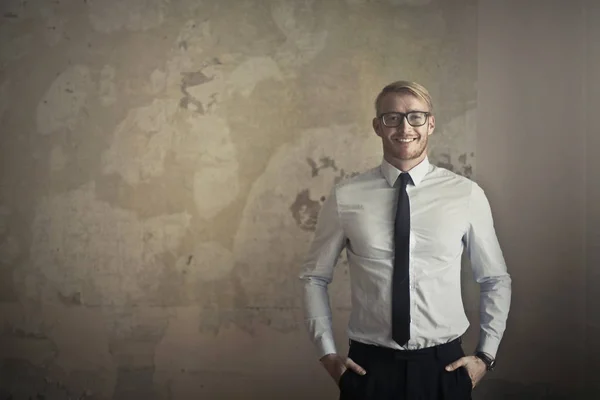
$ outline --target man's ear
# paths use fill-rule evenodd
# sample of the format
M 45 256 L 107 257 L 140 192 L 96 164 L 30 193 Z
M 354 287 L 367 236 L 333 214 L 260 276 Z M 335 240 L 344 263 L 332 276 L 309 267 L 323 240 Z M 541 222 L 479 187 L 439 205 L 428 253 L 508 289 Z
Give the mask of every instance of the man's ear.
M 376 134 L 376 135 L 381 137 L 381 129 L 380 131 L 381 126 L 381 122 L 379 118 L 375 117 L 374 119 L 373 117 L 372 123 L 373 129 Z
M 434 115 L 430 115 L 428 123 L 429 133 L 429 135 L 433 134 L 435 127 L 435 117 Z

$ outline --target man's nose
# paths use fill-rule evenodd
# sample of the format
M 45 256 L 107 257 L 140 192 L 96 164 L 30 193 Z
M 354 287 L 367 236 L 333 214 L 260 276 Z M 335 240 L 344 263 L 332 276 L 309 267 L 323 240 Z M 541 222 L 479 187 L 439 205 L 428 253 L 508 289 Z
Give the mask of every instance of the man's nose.
M 400 132 L 407 133 L 411 131 L 412 131 L 412 126 L 408 123 L 407 118 L 405 115 L 400 122 L 400 124 L 398 127 L 398 129 Z

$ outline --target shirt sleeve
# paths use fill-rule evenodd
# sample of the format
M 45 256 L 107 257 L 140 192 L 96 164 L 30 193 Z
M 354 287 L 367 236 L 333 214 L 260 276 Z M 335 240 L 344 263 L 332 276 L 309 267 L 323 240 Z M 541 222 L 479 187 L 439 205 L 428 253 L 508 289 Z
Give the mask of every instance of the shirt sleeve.
M 319 213 L 315 233 L 307 256 L 303 264 L 300 277 L 304 283 L 304 303 L 305 323 L 312 341 L 317 349 L 319 357 L 329 354 L 336 353 L 336 347 L 334 342 L 332 326 L 332 315 L 328 292 L 328 286 L 333 280 L 334 267 L 337 263 L 340 254 L 346 243 L 346 238 L 340 222 L 335 187 L 324 203 Z
M 505 330 L 511 299 L 511 278 L 508 272 L 495 230 L 490 206 L 487 198 L 481 187 L 474 182 L 471 190 L 469 225 L 465 238 L 467 252 L 470 259 L 475 280 L 480 284 L 480 337 L 477 350 L 484 352 L 495 358 L 501 340 Z

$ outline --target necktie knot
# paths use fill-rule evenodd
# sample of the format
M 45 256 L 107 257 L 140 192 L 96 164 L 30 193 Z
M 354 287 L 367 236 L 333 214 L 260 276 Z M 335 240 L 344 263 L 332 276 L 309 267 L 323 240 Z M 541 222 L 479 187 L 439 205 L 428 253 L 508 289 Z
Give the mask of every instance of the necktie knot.
M 404 189 L 409 183 L 413 183 L 409 173 L 407 172 L 402 172 L 397 179 L 395 183 L 395 187 L 399 187 Z

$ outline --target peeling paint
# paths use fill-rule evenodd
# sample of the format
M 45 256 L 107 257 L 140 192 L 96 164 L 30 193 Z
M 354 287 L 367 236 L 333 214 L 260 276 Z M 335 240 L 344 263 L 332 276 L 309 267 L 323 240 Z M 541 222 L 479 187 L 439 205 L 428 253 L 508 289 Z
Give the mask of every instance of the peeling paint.
M 457 161 L 455 162 L 452 154 L 444 153 L 439 154 L 434 154 L 432 158 L 437 166 L 444 168 L 463 176 L 470 178 L 473 172 L 473 168 L 470 162 L 472 157 L 467 157 L 466 153 L 461 154 L 457 156 Z
M 290 210 L 299 227 L 308 231 L 314 231 L 316 228 L 317 219 L 321 206 L 321 202 L 310 199 L 310 194 L 308 189 L 299 192 L 294 203 L 290 206 Z
M 475 153 L 475 143 L 474 139 L 476 135 L 476 117 L 474 109 L 468 109 L 466 112 L 455 116 L 447 123 L 437 127 L 435 133 L 430 139 L 431 148 L 430 155 L 430 160 L 435 164 L 466 177 L 471 178 L 475 167 L 476 158 Z
M 186 109 L 190 109 L 192 105 L 196 108 L 193 110 L 201 114 L 205 114 L 205 108 L 201 101 L 197 100 L 188 92 L 188 88 L 200 85 L 211 81 L 213 79 L 208 77 L 201 71 L 194 72 L 188 73 L 183 73 L 181 88 L 181 90 L 184 96 L 180 101 L 180 107 Z
M 226 91 L 226 83 L 222 71 L 217 67 L 209 65 L 201 71 L 197 71 L 196 74 L 202 74 L 203 78 L 201 83 L 193 85 L 188 85 L 181 88 L 185 95 L 180 102 L 181 107 L 190 109 L 190 106 L 195 106 L 194 110 L 201 114 L 214 114 Z
M 338 170 L 335 164 L 334 160 L 328 157 L 324 157 L 319 160 L 319 164 L 314 160 L 310 158 L 307 158 L 307 163 L 311 166 L 312 170 L 312 177 L 315 177 L 319 175 L 319 171 L 325 168 L 331 168 L 335 171 L 337 171 Z

